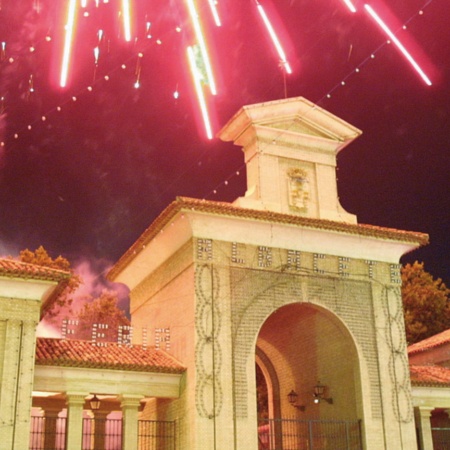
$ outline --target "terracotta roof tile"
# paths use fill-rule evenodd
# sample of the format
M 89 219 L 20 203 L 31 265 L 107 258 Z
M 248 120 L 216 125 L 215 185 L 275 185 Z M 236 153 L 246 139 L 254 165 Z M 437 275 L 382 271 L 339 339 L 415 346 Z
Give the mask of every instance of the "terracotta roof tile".
M 443 367 L 439 366 L 420 366 L 410 365 L 410 371 L 411 381 L 412 385 L 421 386 L 441 386 L 450 387 L 450 368 Z
M 169 354 L 164 351 L 149 347 L 145 349 L 141 346 L 121 346 L 116 343 L 109 343 L 105 346 L 97 346 L 89 341 L 43 338 L 38 338 L 36 349 L 36 364 L 39 365 L 88 368 L 109 369 L 146 372 L 171 373 L 179 374 L 185 372 L 185 367 Z
M 328 230 L 356 235 L 413 243 L 425 246 L 428 242 L 428 234 L 413 232 L 362 224 L 353 224 L 322 219 L 309 218 L 288 214 L 244 208 L 225 202 L 210 201 L 181 197 L 177 197 L 156 219 L 118 261 L 108 274 L 108 278 L 113 280 L 128 264 L 142 248 L 150 242 L 163 227 L 167 225 L 178 212 L 190 210 L 210 214 L 254 220 L 279 223 L 308 228 Z
M 0 276 L 13 278 L 15 277 L 29 279 L 46 280 L 58 282 L 70 278 L 70 273 L 65 271 L 50 268 L 33 264 L 26 263 L 7 258 L 0 258 Z
M 450 329 L 440 333 L 416 343 L 409 346 L 408 349 L 408 355 L 412 355 L 429 350 L 436 347 L 446 344 L 450 343 Z

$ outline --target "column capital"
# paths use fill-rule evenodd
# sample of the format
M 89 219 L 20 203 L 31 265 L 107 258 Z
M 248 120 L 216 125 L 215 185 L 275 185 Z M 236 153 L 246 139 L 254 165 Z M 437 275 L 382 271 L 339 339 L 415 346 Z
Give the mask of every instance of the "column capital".
M 69 405 L 84 405 L 86 397 L 90 394 L 86 393 L 78 392 L 67 392 L 65 393 L 66 397 L 66 404 Z
M 127 408 L 138 408 L 140 405 L 141 401 L 144 397 L 140 395 L 129 395 L 131 396 L 126 395 L 122 395 L 121 397 L 120 395 L 121 405 L 122 409 Z
M 436 408 L 433 406 L 416 406 L 417 410 L 422 418 L 430 418 L 432 413 L 432 411 Z

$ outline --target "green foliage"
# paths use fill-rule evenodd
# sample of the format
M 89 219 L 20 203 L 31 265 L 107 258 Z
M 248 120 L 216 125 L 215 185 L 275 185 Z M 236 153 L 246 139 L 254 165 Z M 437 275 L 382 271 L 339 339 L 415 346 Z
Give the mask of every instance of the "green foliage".
M 123 310 L 118 307 L 117 292 L 104 289 L 99 297 L 95 298 L 91 296 L 85 299 L 86 301 L 76 316 L 80 324 L 74 337 L 78 339 L 84 339 L 89 340 L 92 336 L 92 329 L 94 324 L 99 324 L 108 325 L 108 331 L 105 333 L 110 341 L 116 341 L 118 336 L 118 330 L 119 326 L 131 325 Z
M 46 312 L 45 319 L 52 319 L 61 314 L 63 310 L 69 313 L 72 300 L 71 295 L 73 294 L 82 282 L 80 276 L 74 273 L 68 260 L 60 255 L 53 260 L 42 245 L 33 252 L 27 249 L 21 251 L 19 255 L 19 260 L 23 262 L 65 271 L 71 273 L 71 277 L 66 282 L 63 289 L 50 309 Z
M 416 261 L 414 264 L 407 264 L 403 267 L 401 272 L 402 280 L 402 294 L 405 319 L 406 336 L 408 344 L 417 342 L 450 328 L 450 291 L 440 279 L 434 279 L 433 276 L 424 270 L 424 264 Z

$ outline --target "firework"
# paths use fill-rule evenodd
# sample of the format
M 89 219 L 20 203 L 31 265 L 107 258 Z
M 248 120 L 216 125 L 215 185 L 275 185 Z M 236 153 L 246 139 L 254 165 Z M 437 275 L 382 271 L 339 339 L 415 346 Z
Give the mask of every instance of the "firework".
M 428 86 L 433 85 L 431 81 L 419 65 L 408 51 L 395 35 L 386 24 L 374 10 L 370 5 L 366 4 L 364 6 L 366 10 L 372 18 L 388 36 L 391 40 L 397 47 L 401 53 L 416 71 L 422 79 Z
M 124 36 L 126 41 L 129 42 L 131 41 L 131 10 L 130 1 L 128 0 L 122 0 L 122 12 L 123 18 L 124 32 Z
M 189 65 L 195 89 L 201 112 L 205 128 L 206 134 L 208 139 L 212 139 L 213 137 L 211 122 L 209 116 L 205 97 L 203 91 L 202 85 L 202 81 L 203 77 L 198 67 L 197 67 L 194 49 L 193 47 L 189 46 L 187 50 Z
M 191 18 L 197 41 L 205 67 L 207 80 L 211 94 L 216 95 L 217 93 L 216 87 L 215 83 L 211 64 L 207 49 L 206 40 L 202 31 L 202 28 L 196 8 L 193 0 L 187 0 L 187 4 L 189 12 Z
M 343 0 L 345 4 L 352 13 L 356 13 L 356 11 L 357 11 L 355 6 L 354 5 L 351 0 Z
M 73 44 L 75 27 L 77 10 L 77 0 L 70 0 L 68 9 L 67 22 L 65 31 L 65 35 L 63 55 L 61 68 L 60 85 L 62 87 L 66 87 L 67 83 L 70 62 Z
M 287 60 L 285 53 L 276 33 L 262 5 L 257 2 L 257 8 L 262 18 L 262 19 L 277 52 L 282 66 L 286 72 L 286 73 L 291 74 L 292 70 L 288 61 Z
M 216 5 L 216 1 L 214 0 L 208 0 L 208 1 L 211 11 L 215 24 L 219 27 L 221 26 L 221 22 Z

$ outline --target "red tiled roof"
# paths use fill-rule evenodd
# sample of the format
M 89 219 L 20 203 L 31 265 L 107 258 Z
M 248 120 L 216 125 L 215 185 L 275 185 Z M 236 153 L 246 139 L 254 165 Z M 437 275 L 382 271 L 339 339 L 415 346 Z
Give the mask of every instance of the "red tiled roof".
M 0 258 L 0 276 L 13 277 L 28 279 L 46 280 L 59 282 L 70 278 L 70 273 L 65 271 L 22 262 L 7 258 Z
M 230 203 L 195 199 L 183 197 L 177 197 L 156 219 L 144 232 L 138 239 L 125 253 L 113 267 L 107 277 L 112 280 L 122 271 L 141 249 L 151 241 L 163 227 L 167 225 L 178 212 L 185 211 L 193 211 L 224 216 L 286 224 L 307 228 L 328 230 L 363 236 L 386 239 L 397 241 L 415 243 L 419 245 L 428 245 L 428 234 L 413 232 L 362 224 L 353 224 L 322 219 L 308 218 L 294 215 L 262 210 L 257 210 L 240 207 Z
M 141 346 L 134 346 L 130 347 L 108 342 L 107 346 L 97 346 L 89 341 L 43 338 L 38 338 L 36 349 L 36 365 L 108 369 L 145 372 L 174 373 L 179 374 L 184 372 L 185 368 L 174 358 L 164 351 L 149 347 L 145 349 Z
M 450 387 L 450 368 L 443 367 L 439 366 L 419 366 L 411 365 L 410 370 L 411 384 L 418 386 L 433 386 Z
M 450 343 L 450 329 L 449 329 L 416 343 L 409 346 L 408 349 L 408 355 L 411 355 L 426 351 L 439 346 Z
M 50 309 L 54 302 L 67 285 L 72 273 L 61 270 L 33 264 L 26 263 L 9 258 L 0 258 L 0 277 L 19 278 L 26 280 L 32 279 L 37 280 L 53 281 L 58 283 L 58 285 L 44 301 L 41 306 L 41 318 Z

